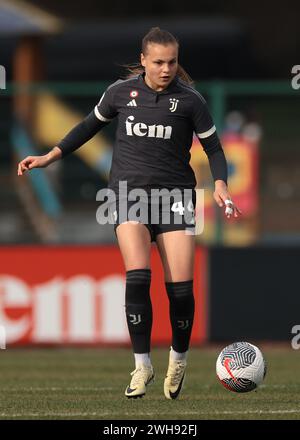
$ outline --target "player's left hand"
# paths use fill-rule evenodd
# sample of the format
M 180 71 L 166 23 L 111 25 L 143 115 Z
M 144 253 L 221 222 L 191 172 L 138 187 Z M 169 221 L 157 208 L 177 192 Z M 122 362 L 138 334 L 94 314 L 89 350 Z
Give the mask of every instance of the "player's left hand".
M 221 180 L 217 180 L 216 182 L 215 180 L 215 185 L 214 198 L 217 204 L 221 207 L 225 206 L 225 214 L 227 218 L 231 218 L 232 215 L 236 218 L 240 216 L 242 213 L 240 209 L 236 206 L 232 200 L 228 191 L 227 186 L 225 182 Z

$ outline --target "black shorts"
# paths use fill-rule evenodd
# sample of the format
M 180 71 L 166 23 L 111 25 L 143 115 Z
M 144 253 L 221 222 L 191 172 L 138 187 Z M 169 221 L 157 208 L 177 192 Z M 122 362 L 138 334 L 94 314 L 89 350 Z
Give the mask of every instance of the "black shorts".
M 121 200 L 118 199 L 115 205 L 111 205 L 110 210 L 111 217 L 115 232 L 117 227 L 121 224 L 130 221 L 145 224 L 150 233 L 151 241 L 155 241 L 157 235 L 166 232 L 181 230 L 185 230 L 189 234 L 195 234 L 195 217 L 196 193 L 194 189 L 177 190 L 167 191 L 159 196 L 152 194 L 145 198 L 140 198 L 136 200 L 131 200 L 127 199 Z

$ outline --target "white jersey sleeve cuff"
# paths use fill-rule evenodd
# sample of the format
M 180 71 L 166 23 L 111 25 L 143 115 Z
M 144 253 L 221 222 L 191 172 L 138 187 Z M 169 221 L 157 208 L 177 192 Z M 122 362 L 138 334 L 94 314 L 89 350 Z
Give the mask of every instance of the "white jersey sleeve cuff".
M 210 129 L 205 132 L 201 133 L 197 133 L 197 135 L 199 139 L 203 139 L 208 137 L 212 135 L 216 130 L 216 128 L 214 124 Z
M 99 111 L 97 106 L 96 105 L 94 109 L 95 115 L 100 121 L 104 122 L 108 122 L 112 120 L 112 119 L 105 118 Z

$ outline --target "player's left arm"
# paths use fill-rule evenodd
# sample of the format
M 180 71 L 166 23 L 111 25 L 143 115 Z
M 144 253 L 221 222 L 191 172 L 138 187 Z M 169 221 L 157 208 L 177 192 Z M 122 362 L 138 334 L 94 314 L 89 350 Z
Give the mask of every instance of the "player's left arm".
M 232 215 L 237 218 L 241 213 L 240 209 L 233 202 L 228 189 L 227 182 L 228 177 L 226 157 L 218 136 L 215 129 L 214 132 L 207 137 L 203 137 L 203 133 L 197 133 L 198 137 L 208 158 L 211 171 L 215 184 L 215 188 L 213 196 L 217 204 L 221 207 L 225 206 L 225 214 L 229 219 Z
M 217 204 L 221 207 L 225 206 L 225 215 L 229 218 L 232 216 L 237 217 L 241 215 L 241 211 L 234 203 L 230 195 L 227 184 L 228 175 L 226 158 L 214 124 L 203 97 L 199 98 L 197 107 L 194 111 L 194 126 L 196 134 L 208 158 L 211 173 L 215 183 L 214 198 Z

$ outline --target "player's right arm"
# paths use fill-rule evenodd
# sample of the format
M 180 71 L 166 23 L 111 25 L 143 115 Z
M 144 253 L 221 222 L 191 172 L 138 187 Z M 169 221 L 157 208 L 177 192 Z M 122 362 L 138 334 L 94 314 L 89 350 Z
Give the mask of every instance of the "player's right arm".
M 102 96 L 99 102 L 95 107 L 93 111 L 70 131 L 48 154 L 41 156 L 28 156 L 18 163 L 18 175 L 23 175 L 23 172 L 36 168 L 46 167 L 53 162 L 73 152 L 84 144 L 112 120 L 117 115 L 113 102 L 113 96 L 109 87 L 106 92 Z
M 41 168 L 46 167 L 53 162 L 61 158 L 62 156 L 62 152 L 60 148 L 58 147 L 54 147 L 50 152 L 45 155 L 39 156 L 27 156 L 26 158 L 19 162 L 18 167 L 17 173 L 19 176 L 23 175 L 23 172 L 35 168 Z

